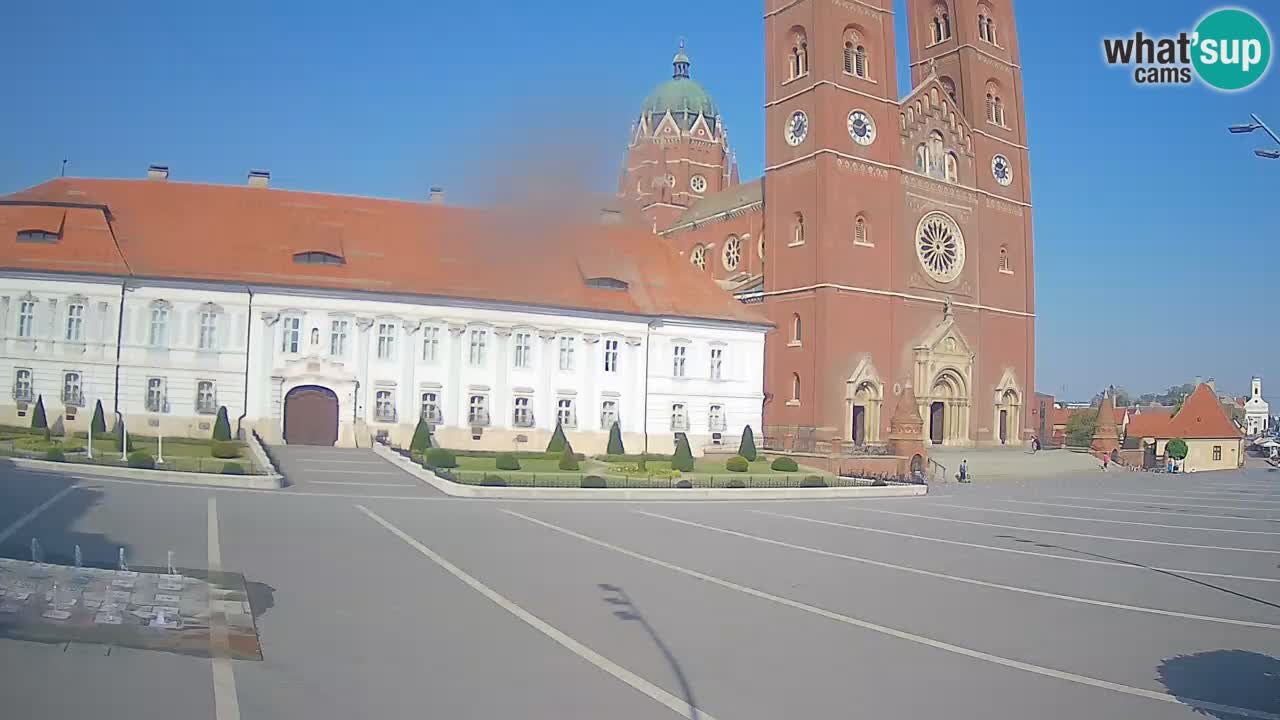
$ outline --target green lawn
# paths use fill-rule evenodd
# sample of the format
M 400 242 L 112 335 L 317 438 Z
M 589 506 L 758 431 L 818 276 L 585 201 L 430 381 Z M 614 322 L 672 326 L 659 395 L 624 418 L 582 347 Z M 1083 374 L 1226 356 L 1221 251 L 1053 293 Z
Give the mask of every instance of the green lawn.
M 482 457 L 464 456 L 458 455 L 457 460 L 459 470 L 470 471 L 499 472 L 528 472 L 549 473 L 560 472 L 558 459 L 540 458 L 525 458 L 519 459 L 520 471 L 499 471 L 496 467 L 496 457 Z
M 206 441 L 183 442 L 182 438 L 164 441 L 163 451 L 165 462 L 159 467 L 169 470 L 188 472 L 221 472 L 227 463 L 237 464 L 246 475 L 257 471 L 242 443 L 236 442 L 241 454 L 235 459 L 223 459 L 211 457 L 212 444 Z M 87 439 L 74 437 L 64 438 L 55 437 L 47 441 L 40 435 L 24 435 L 13 433 L 13 437 L 0 437 L 0 452 L 7 452 L 39 459 L 51 448 L 60 448 L 69 455 L 68 461 L 87 461 L 87 457 L 82 454 L 87 444 Z M 95 464 L 112 465 L 124 465 L 116 437 L 94 437 L 93 446 Z M 158 455 L 159 443 L 155 438 L 131 436 L 130 440 L 134 450 L 148 453 L 154 458 Z

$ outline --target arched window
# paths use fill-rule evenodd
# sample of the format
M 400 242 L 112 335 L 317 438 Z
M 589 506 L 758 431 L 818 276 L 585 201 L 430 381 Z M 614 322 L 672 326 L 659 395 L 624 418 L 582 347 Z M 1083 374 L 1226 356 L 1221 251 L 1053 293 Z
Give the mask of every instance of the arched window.
M 949 77 L 943 76 L 940 81 L 944 90 L 953 102 L 957 102 L 956 89 L 954 81 Z
M 705 245 L 700 244 L 694 246 L 690 254 L 691 263 L 700 270 L 706 270 L 707 249 Z
M 788 68 L 788 80 L 793 80 L 808 73 L 808 59 L 807 36 L 803 28 L 798 26 L 791 29 L 793 42 L 787 56 Z
M 994 122 L 998 125 L 1005 126 L 1005 116 L 1003 103 L 1001 97 L 997 95 L 993 97 L 993 104 Z
M 986 94 L 986 103 L 987 119 L 990 123 L 1002 126 L 1005 126 L 1005 117 L 1004 108 L 999 85 L 994 81 L 987 83 Z
M 942 38 L 942 24 L 940 16 L 936 16 L 931 20 L 932 42 L 935 43 L 941 42 Z
M 989 41 L 987 36 L 988 18 L 984 12 L 980 10 L 978 17 L 978 33 L 980 40 Z
M 1012 273 L 1007 247 L 1002 246 L 999 251 L 999 259 L 998 270 L 1003 273 L 1013 274 Z
M 792 402 L 799 404 L 801 396 L 801 381 L 798 373 L 793 373 L 792 384 Z
M 869 239 L 869 231 L 866 219 L 863 215 L 859 214 L 855 219 L 854 230 L 854 245 L 870 246 L 874 244 Z
M 957 157 L 954 152 L 948 152 L 945 156 L 945 178 L 948 183 L 958 183 L 958 162 Z
M 944 3 L 938 2 L 933 9 L 933 18 L 931 22 L 931 26 L 934 44 L 935 43 L 950 39 L 952 35 L 951 23 L 948 8 Z
M 792 332 L 791 343 L 796 344 L 801 344 L 803 334 L 802 327 L 802 321 L 800 315 L 797 313 L 793 313 L 792 324 Z
M 795 246 L 804 244 L 805 238 L 804 218 L 802 213 L 797 212 L 794 216 L 793 239 L 791 245 Z
M 732 272 L 737 270 L 742 257 L 742 252 L 741 239 L 736 235 L 730 235 L 727 239 L 723 248 L 722 261 L 726 270 Z
M 929 152 L 927 144 L 921 143 L 916 147 L 916 172 L 923 174 L 927 174 L 929 166 Z
M 944 139 L 941 133 L 935 130 L 931 132 L 929 137 L 928 166 L 930 174 L 941 177 L 945 177 L 944 162 Z
M 847 74 L 851 74 L 864 79 L 868 78 L 869 74 L 868 67 L 867 51 L 864 45 L 855 45 L 851 42 L 846 42 L 844 52 L 844 69 Z

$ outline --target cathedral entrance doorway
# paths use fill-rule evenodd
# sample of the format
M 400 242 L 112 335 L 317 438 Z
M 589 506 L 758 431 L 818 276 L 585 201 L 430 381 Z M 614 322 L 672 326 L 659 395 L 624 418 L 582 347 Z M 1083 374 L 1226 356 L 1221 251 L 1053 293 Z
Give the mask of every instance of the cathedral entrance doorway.
M 866 411 L 865 406 L 859 405 L 853 406 L 852 426 L 853 428 L 852 439 L 855 445 L 862 445 L 866 443 Z
M 945 404 L 942 402 L 933 402 L 930 407 L 930 439 L 933 444 L 940 445 L 944 442 Z
M 1001 408 L 999 418 L 999 438 L 1002 445 L 1007 444 L 1008 432 L 1008 411 Z
M 302 445 L 333 446 L 338 438 L 338 398 L 332 391 L 321 386 L 309 385 L 295 388 L 289 391 L 285 398 L 284 407 L 284 439 L 287 444 Z

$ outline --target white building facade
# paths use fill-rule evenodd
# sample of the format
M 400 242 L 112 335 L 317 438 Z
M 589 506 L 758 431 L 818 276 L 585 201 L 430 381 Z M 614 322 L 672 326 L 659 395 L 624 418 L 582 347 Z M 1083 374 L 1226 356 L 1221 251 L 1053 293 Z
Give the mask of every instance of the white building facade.
M 1251 383 L 1251 390 L 1249 398 L 1245 401 L 1245 430 L 1247 435 L 1253 436 L 1265 434 L 1271 430 L 1269 404 L 1263 399 L 1261 378 L 1253 377 Z
M 102 402 L 109 428 L 122 419 L 131 432 L 208 438 L 218 408 L 226 406 L 233 432 L 256 430 L 268 443 L 299 442 L 366 447 L 379 439 L 406 446 L 420 416 L 432 423 L 438 445 L 457 449 L 541 450 L 559 420 L 576 451 L 604 453 L 611 424 L 619 422 L 627 452 L 672 452 L 675 432 L 686 432 L 696 453 L 719 442 L 735 442 L 746 426 L 761 426 L 765 325 L 737 321 L 639 315 L 408 295 L 31 272 L 4 272 L 0 279 L 0 372 L 12 379 L 12 392 L 0 404 L 0 425 L 29 425 L 35 401 L 43 400 L 49 423 L 70 432 L 87 430 L 96 400 Z

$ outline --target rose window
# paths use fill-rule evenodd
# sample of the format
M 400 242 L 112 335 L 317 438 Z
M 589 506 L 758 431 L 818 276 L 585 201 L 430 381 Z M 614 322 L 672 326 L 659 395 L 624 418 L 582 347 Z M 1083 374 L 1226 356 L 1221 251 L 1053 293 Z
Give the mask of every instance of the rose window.
M 706 247 L 702 245 L 694 246 L 691 256 L 691 263 L 700 270 L 705 270 L 706 266 Z
M 726 242 L 723 251 L 723 262 L 726 270 L 732 271 L 738 268 L 741 258 L 741 241 L 739 237 L 735 236 L 730 236 Z
M 963 267 L 965 255 L 965 245 L 959 226 L 952 218 L 943 213 L 937 211 L 926 214 L 917 227 L 916 248 L 918 258 L 922 266 L 932 279 L 941 282 L 951 282 L 958 277 Z

